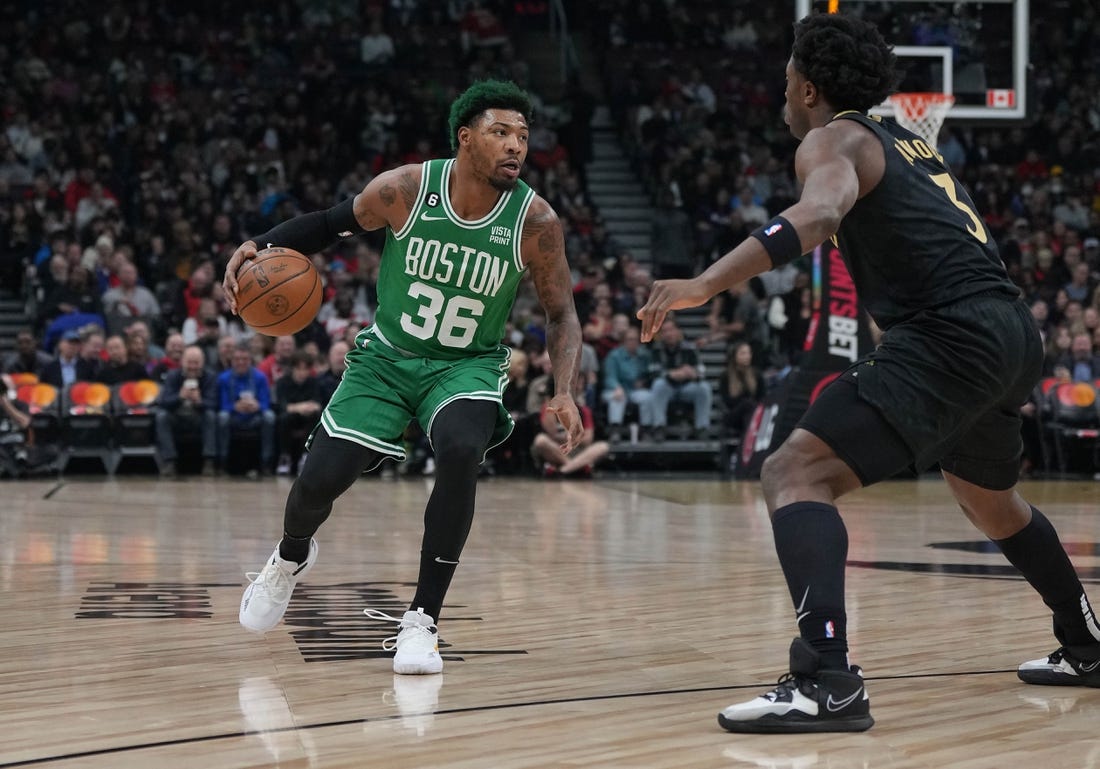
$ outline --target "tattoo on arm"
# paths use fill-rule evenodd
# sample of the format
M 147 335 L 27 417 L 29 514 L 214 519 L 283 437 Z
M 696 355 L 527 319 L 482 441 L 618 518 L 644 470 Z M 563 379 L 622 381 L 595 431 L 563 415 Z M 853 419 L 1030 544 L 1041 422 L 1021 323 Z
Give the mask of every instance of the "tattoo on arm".
M 403 221 L 407 212 L 411 212 L 420 189 L 420 174 L 412 171 L 399 172 L 393 171 L 379 177 L 365 191 L 358 196 L 355 211 L 356 217 L 362 227 L 367 230 L 379 229 L 392 223 Z
M 380 199 L 386 207 L 392 207 L 396 200 L 396 193 L 392 185 L 386 184 L 380 189 L 379 194 Z
M 560 223 L 555 213 L 545 202 L 539 200 L 529 213 L 523 229 L 523 252 L 534 281 L 539 300 L 547 315 L 546 332 L 547 347 L 552 361 L 556 392 L 569 392 L 578 367 L 581 348 L 581 331 L 574 304 L 570 275 L 564 252 L 563 237 Z
M 419 175 L 409 172 L 403 174 L 400 180 L 400 193 L 404 201 L 407 210 L 411 213 L 414 204 L 419 193 L 421 182 Z

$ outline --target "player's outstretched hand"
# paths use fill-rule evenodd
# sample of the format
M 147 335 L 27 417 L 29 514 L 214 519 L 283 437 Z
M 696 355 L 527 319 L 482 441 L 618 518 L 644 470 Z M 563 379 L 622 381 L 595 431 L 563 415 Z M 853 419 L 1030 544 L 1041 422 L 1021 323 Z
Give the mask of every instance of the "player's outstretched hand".
M 584 429 L 577 406 L 572 396 L 566 393 L 558 393 L 553 396 L 547 406 L 548 411 L 552 412 L 565 430 L 566 440 L 561 446 L 562 453 L 568 454 L 579 445 L 584 433 Z
M 257 244 L 251 239 L 241 244 L 235 251 L 227 264 L 223 281 L 224 294 L 232 313 L 237 314 L 237 274 L 244 261 L 253 259 L 257 252 Z
M 647 303 L 637 312 L 637 318 L 642 322 L 641 333 L 641 342 L 651 342 L 660 328 L 668 312 L 675 310 L 695 307 L 703 304 L 710 299 L 710 295 L 697 279 L 658 280 L 653 283 Z

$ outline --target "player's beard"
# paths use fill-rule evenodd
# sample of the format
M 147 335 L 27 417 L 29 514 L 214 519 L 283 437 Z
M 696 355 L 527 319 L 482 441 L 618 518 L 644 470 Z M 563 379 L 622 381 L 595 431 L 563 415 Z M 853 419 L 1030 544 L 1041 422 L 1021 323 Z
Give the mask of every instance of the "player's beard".
M 490 185 L 499 192 L 508 192 L 514 190 L 518 182 L 518 176 L 515 180 L 490 176 L 488 180 Z

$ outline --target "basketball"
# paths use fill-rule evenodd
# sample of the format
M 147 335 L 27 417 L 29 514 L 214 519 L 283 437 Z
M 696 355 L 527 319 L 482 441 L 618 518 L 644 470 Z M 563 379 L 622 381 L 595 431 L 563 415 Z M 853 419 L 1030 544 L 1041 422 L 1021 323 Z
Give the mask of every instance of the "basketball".
M 280 247 L 272 247 L 257 252 L 256 257 L 244 263 L 237 274 L 237 296 L 238 312 L 243 321 L 257 332 L 271 336 L 293 334 L 306 327 L 315 317 L 322 303 L 323 291 L 320 275 L 309 258 L 294 250 Z

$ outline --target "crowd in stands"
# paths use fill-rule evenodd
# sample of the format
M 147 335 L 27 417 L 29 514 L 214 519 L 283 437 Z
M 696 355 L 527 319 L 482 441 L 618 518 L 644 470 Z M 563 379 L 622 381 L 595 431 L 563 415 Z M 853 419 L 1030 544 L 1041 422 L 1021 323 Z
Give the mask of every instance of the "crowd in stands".
M 173 475 L 183 435 L 199 447 L 202 473 L 222 471 L 238 434 L 255 446 L 254 474 L 293 473 L 301 466 L 303 441 L 339 380 L 347 347 L 373 318 L 382 233 L 367 233 L 312 256 L 325 282 L 325 301 L 315 322 L 296 336 L 271 339 L 254 333 L 227 311 L 220 286 L 225 263 L 240 241 L 298 213 L 321 209 L 358 192 L 375 173 L 449 153 L 445 125 L 449 102 L 473 79 L 495 75 L 532 87 L 515 43 L 526 24 L 545 24 L 546 4 L 484 0 L 353 0 L 181 5 L 139 1 L 84 5 L 46 0 L 31 7 L 0 10 L 0 69 L 5 129 L 0 136 L 0 285 L 31 300 L 35 325 L 21 332 L 3 371 L 28 371 L 61 389 L 74 381 L 118 382 L 147 377 L 160 383 L 157 442 L 162 473 Z M 518 429 L 492 457 L 500 472 L 589 473 L 634 422 L 640 438 L 663 440 L 678 401 L 687 404 L 684 438 L 739 435 L 769 386 L 797 363 L 810 312 L 806 265 L 796 263 L 724 292 L 707 308 L 707 333 L 689 340 L 673 321 L 651 345 L 640 345 L 634 318 L 654 278 L 693 275 L 795 199 L 794 141 L 779 118 L 790 33 L 789 8 L 731 0 L 678 3 L 597 0 L 568 4 L 575 24 L 587 26 L 605 83 L 572 82 L 552 101 L 537 93 L 525 179 L 559 212 L 586 344 L 576 393 L 587 427 L 585 443 L 572 458 L 554 454 L 554 424 L 542 411 L 551 383 L 541 312 L 529 281 L 522 286 L 504 342 L 514 349 L 506 402 Z M 1048 340 L 1050 376 L 1100 379 L 1100 105 L 1095 98 L 1100 61 L 1088 34 L 1100 20 L 1087 0 L 1064 0 L 1065 14 L 1033 12 L 1034 119 L 1011 129 L 947 126 L 940 147 L 976 199 L 1012 275 L 1027 296 Z M 601 89 L 654 208 L 652 263 L 641 263 L 614 237 L 588 192 L 584 166 L 592 151 L 588 124 Z M 727 362 L 713 391 L 699 356 L 702 349 L 721 350 Z M 412 467 L 431 470 L 427 443 L 415 427 L 408 432 Z
M 731 0 L 702 0 L 692 4 L 598 0 L 588 9 L 607 94 L 620 134 L 658 211 L 654 269 L 658 277 L 696 274 L 793 201 L 797 192 L 792 163 L 796 145 L 779 118 L 783 101 L 783 74 L 792 41 L 788 7 Z M 1036 74 L 1029 86 L 1029 119 L 1022 124 L 958 125 L 949 120 L 939 139 L 939 149 L 974 198 L 1012 277 L 1033 309 L 1048 348 L 1044 377 L 1100 384 L 1100 104 L 1095 95 L 1100 79 L 1100 53 L 1092 43 L 1100 12 L 1089 0 L 1064 0 L 1052 8 L 1031 6 L 1030 63 Z M 810 314 L 810 292 L 805 259 L 732 289 L 711 302 L 708 333 L 692 341 L 700 348 L 719 343 L 729 351 L 718 394 L 728 421 L 743 425 L 746 397 L 759 398 L 768 383 L 797 363 Z M 1023 471 L 1040 464 L 1038 443 L 1030 440 Z M 1040 403 L 1031 403 L 1024 416 L 1033 416 Z

